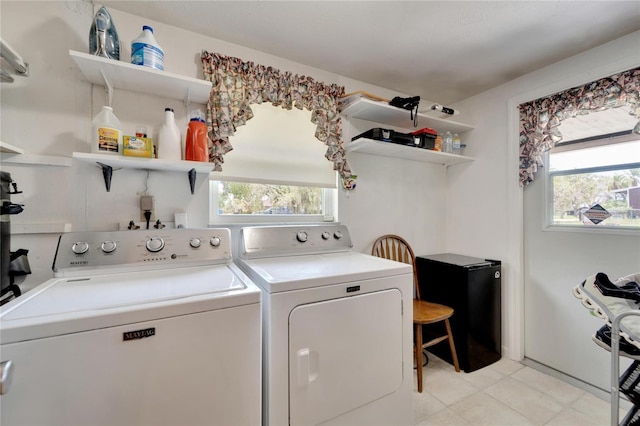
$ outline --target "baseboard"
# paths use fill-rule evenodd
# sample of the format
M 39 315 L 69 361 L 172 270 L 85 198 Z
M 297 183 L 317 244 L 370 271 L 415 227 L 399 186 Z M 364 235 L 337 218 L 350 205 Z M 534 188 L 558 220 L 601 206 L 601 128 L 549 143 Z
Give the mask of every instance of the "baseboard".
M 525 357 L 521 362 L 522 364 L 549 375 L 563 381 L 580 389 L 590 393 L 599 398 L 609 403 L 611 400 L 611 395 L 610 391 L 598 387 L 561 372 L 555 369 L 528 358 Z M 632 405 L 623 394 L 620 394 L 620 407 L 625 410 L 630 409 Z

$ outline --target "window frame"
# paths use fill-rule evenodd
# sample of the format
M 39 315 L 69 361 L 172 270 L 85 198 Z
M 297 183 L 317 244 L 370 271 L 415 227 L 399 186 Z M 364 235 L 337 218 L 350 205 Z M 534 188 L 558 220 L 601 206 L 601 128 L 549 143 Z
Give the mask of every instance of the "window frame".
M 218 214 L 216 206 L 218 206 L 218 180 L 209 180 L 209 225 L 234 224 L 271 224 L 294 223 L 318 223 L 337 222 L 337 204 L 338 192 L 337 188 L 322 188 L 322 196 L 323 200 L 324 214 L 311 214 L 307 215 L 295 214 L 277 214 L 273 215 L 265 214 Z M 256 184 L 263 184 L 266 182 L 250 182 Z M 285 183 L 280 183 L 280 185 L 288 185 Z M 299 185 L 289 185 L 292 186 L 301 186 Z
M 234 145 L 236 156 L 228 157 L 223 172 L 212 172 L 209 176 L 209 207 L 208 222 L 212 227 L 227 224 L 259 224 L 307 223 L 314 224 L 332 222 L 337 222 L 337 213 L 339 178 L 338 174 L 326 157 L 327 146 L 315 137 L 317 127 L 311 120 L 312 113 L 308 110 L 288 110 L 266 103 L 251 105 L 254 115 L 251 121 L 237 129 L 237 133 L 229 138 Z M 290 186 L 322 189 L 323 214 L 218 214 L 218 182 L 231 182 Z M 288 155 L 280 155 L 285 151 Z
M 640 235 L 640 228 L 620 226 L 610 226 L 605 223 L 592 226 L 584 226 L 553 224 L 554 204 L 553 177 L 562 176 L 640 168 L 640 162 L 629 163 L 556 171 L 550 171 L 550 157 L 551 153 L 579 150 L 600 146 L 611 145 L 638 140 L 638 136 L 629 131 L 606 135 L 601 135 L 558 144 L 550 150 L 543 153 L 543 159 L 545 171 L 544 176 L 544 200 L 542 204 L 544 209 L 544 216 L 543 231 L 577 232 L 588 233 L 622 235 L 631 235 L 636 236 Z

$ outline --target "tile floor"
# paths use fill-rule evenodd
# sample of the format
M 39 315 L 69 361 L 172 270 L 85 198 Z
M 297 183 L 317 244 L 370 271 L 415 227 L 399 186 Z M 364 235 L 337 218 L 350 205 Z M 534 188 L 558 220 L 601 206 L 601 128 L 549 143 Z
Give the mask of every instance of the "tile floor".
M 417 383 L 414 370 L 413 412 L 415 425 L 444 425 L 449 426 L 466 425 L 509 426 L 530 425 L 583 426 L 589 425 L 606 426 L 610 425 L 610 406 L 609 402 L 553 377 L 514 361 L 503 359 L 489 366 L 471 373 L 456 373 L 452 366 L 429 353 L 429 364 L 423 369 L 423 393 L 417 393 Z M 628 402 L 621 401 L 620 422 L 630 407 Z

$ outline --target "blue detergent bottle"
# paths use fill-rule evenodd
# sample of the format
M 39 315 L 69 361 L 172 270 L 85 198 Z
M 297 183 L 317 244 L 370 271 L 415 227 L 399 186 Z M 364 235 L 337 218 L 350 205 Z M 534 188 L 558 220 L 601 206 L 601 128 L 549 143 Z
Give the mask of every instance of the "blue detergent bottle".
M 164 54 L 163 50 L 155 39 L 152 26 L 144 25 L 141 33 L 138 38 L 134 39 L 131 44 L 131 63 L 137 65 L 153 68 L 159 70 L 164 70 Z

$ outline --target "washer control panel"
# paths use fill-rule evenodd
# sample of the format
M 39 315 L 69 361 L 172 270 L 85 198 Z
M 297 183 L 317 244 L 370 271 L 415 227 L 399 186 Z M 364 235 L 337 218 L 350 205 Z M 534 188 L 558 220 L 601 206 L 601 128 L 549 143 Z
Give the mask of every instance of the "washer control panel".
M 177 265 L 183 263 L 200 263 L 204 264 L 225 263 L 232 259 L 230 230 L 225 228 L 207 228 L 203 229 L 187 229 L 116 231 L 74 232 L 63 234 L 59 240 L 53 267 L 54 272 L 61 272 L 71 270 L 113 267 L 132 265 Z
M 309 225 L 305 226 L 289 225 L 285 226 L 262 226 L 241 228 L 240 256 L 247 258 L 267 257 L 321 253 L 325 252 L 348 251 L 353 247 L 348 230 L 345 225 Z

